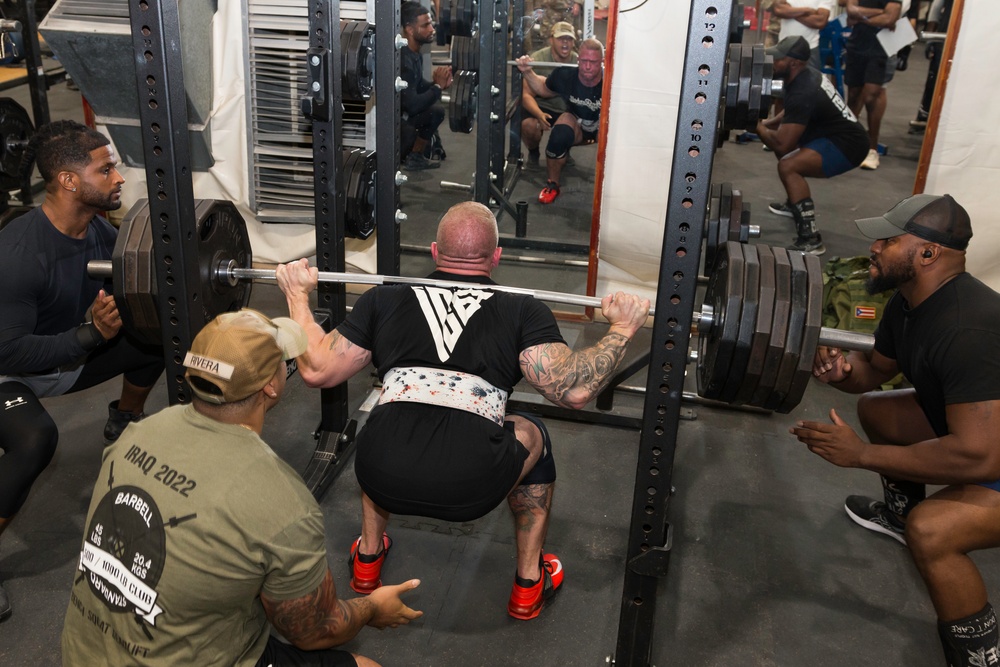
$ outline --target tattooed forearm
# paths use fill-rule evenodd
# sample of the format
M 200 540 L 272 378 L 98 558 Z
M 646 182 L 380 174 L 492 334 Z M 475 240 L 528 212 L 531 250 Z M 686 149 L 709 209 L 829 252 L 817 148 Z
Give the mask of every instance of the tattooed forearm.
M 536 346 L 521 353 L 521 367 L 527 381 L 551 400 L 561 405 L 581 406 L 591 400 L 604 389 L 623 358 L 630 338 L 618 333 L 608 333 L 595 345 L 573 353 L 565 345 L 551 344 Z
M 262 594 L 261 599 L 266 613 L 273 626 L 287 639 L 296 646 L 306 651 L 337 646 L 352 639 L 358 632 L 374 616 L 374 607 L 367 597 L 348 600 L 338 600 L 332 577 L 329 570 L 321 585 L 310 594 L 291 600 L 273 600 Z

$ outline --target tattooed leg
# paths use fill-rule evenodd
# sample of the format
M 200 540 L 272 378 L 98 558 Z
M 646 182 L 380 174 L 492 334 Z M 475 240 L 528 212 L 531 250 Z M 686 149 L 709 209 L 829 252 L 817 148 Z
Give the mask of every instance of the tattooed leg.
M 516 486 L 508 496 L 508 503 L 514 518 L 517 553 L 517 576 L 530 581 L 537 581 L 541 575 L 539 567 L 544 541 L 546 536 L 553 493 L 553 484 L 529 484 Z

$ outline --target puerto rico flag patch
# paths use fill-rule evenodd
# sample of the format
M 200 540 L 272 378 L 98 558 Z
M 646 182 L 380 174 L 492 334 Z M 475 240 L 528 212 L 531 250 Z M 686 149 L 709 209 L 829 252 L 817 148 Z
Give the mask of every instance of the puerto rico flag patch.
M 874 307 L 866 306 L 855 306 L 855 319 L 876 319 L 876 310 Z

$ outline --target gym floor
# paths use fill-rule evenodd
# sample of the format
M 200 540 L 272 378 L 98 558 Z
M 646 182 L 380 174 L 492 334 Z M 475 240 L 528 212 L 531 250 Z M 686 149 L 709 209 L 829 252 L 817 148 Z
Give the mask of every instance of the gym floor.
M 836 468 L 811 454 L 786 432 L 797 418 L 824 418 L 832 406 L 856 425 L 852 397 L 815 383 L 792 415 L 766 415 L 700 406 L 691 407 L 695 419 L 681 423 L 672 482 L 676 490 L 669 513 L 674 539 L 670 571 L 660 584 L 651 665 L 859 666 L 942 664 L 932 607 L 905 549 L 894 541 L 858 528 L 843 513 L 845 495 L 881 493 L 875 474 Z M 444 666 L 599 665 L 615 650 L 638 437 L 637 431 L 548 420 L 560 474 L 546 549 L 560 555 L 566 569 L 565 587 L 537 620 L 522 623 L 506 616 L 505 605 L 514 570 L 513 526 L 505 506 L 469 524 L 451 524 L 414 517 L 393 517 L 388 528 L 395 544 L 383 573 L 387 582 L 419 577 L 423 585 L 407 600 L 426 615 L 408 627 L 380 632 L 367 629 L 346 647 L 389 665 Z M 0 626 L 0 665 L 58 665 L 59 637 L 78 556 L 87 504 L 99 468 L 107 404 L 118 396 L 119 384 L 110 382 L 85 392 L 44 401 L 62 432 L 58 451 L 0 545 L 0 575 L 14 603 L 14 616 Z M 926 64 L 918 44 L 907 68 L 891 85 L 882 141 L 891 149 L 876 172 L 857 171 L 811 185 L 829 257 L 865 254 L 868 243 L 857 235 L 852 220 L 881 212 L 911 192 L 922 137 L 906 134 L 924 83 Z M 544 209 L 534 199 L 544 180 L 544 166 L 527 169 L 513 197 L 530 201 L 529 238 L 588 241 L 594 147 L 575 148 L 561 198 Z M 783 198 L 772 156 L 755 143 L 740 145 L 730 141 L 716 154 L 716 182 L 731 181 L 751 204 L 765 244 L 784 245 L 794 235 L 790 221 L 767 213 L 767 203 Z M 438 180 L 463 181 L 471 171 L 474 137 L 442 133 L 448 155 L 441 169 L 413 174 L 401 195 L 409 220 L 403 228 L 403 243 L 427 247 L 440 212 L 465 196 L 440 190 Z M 315 445 L 311 432 L 319 420 L 319 394 L 292 379 L 283 403 L 269 414 L 263 437 L 295 468 L 304 471 Z M 350 464 L 322 499 L 332 566 L 341 593 L 348 597 L 346 553 L 359 528 L 359 493 Z M 587 270 L 563 264 L 506 263 L 495 274 L 500 282 L 583 293 Z M 80 117 L 79 96 L 60 85 L 48 94 L 53 118 Z M 563 331 L 570 345 L 585 345 L 603 334 L 604 325 L 564 322 Z M 285 307 L 274 286 L 255 285 L 252 306 L 280 315 Z M 975 554 L 991 591 L 1000 588 L 1000 553 Z M 363 373 L 349 383 L 352 408 L 360 405 L 372 388 L 372 377 Z M 431 266 L 425 253 L 405 253 L 402 273 L 421 276 Z M 640 395 L 619 392 L 615 411 L 638 415 L 643 404 Z M 166 405 L 166 389 L 156 389 L 147 408 L 152 412 Z M 586 258 L 512 249 L 511 253 L 575 259 Z M 650 340 L 641 334 L 630 354 L 642 353 Z M 502 234 L 514 236 L 509 216 L 501 224 Z M 641 374 L 627 384 L 644 385 Z

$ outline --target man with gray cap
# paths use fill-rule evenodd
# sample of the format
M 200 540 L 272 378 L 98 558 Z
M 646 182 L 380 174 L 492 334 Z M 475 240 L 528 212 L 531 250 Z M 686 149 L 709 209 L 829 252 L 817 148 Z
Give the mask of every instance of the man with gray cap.
M 198 665 L 368 667 L 378 664 L 366 658 L 330 648 L 352 639 L 365 624 L 380 628 L 405 624 L 422 614 L 405 606 L 399 595 L 418 586 L 419 580 L 382 588 L 366 598 L 339 600 L 327 562 L 323 514 L 299 476 L 260 439 L 266 413 L 282 398 L 287 372 L 285 361 L 303 354 L 309 344 L 304 330 L 289 318 L 270 319 L 255 310 L 246 309 L 218 316 L 198 333 L 184 359 L 193 404 L 173 406 L 127 427 L 116 443 L 106 449 L 100 475 L 90 504 L 78 569 L 66 616 L 62 640 L 63 665 Z M 272 625 L 290 644 L 270 636 Z
M 938 628 L 948 665 L 955 667 L 999 664 L 997 619 L 976 564 L 968 557 L 970 551 L 1000 546 L 1000 330 L 1000 295 L 965 271 L 965 251 L 973 232 L 968 214 L 952 197 L 921 194 L 905 199 L 882 216 L 856 221 L 861 233 L 872 239 L 868 291 L 897 290 L 884 309 L 871 353 L 819 347 L 813 364 L 816 379 L 849 393 L 863 393 L 858 402 L 858 417 L 869 442 L 862 439 L 831 409 L 829 422 L 800 421 L 791 430 L 811 451 L 839 466 L 867 469 L 881 474 L 884 500 L 850 495 L 844 506 L 852 522 L 906 544 L 927 587 L 938 618 Z M 889 391 L 872 391 L 901 371 L 913 387 Z M 926 498 L 925 484 L 946 485 Z
M 811 51 L 806 40 L 800 36 L 786 38 L 765 52 L 773 57 L 773 76 L 784 81 L 784 109 L 773 117 L 758 122 L 756 131 L 762 142 L 773 150 L 778 160 L 778 173 L 786 193 L 786 202 L 771 203 L 769 210 L 775 214 L 793 218 L 796 223 L 797 239 L 787 248 L 818 255 L 826 251 L 816 224 L 815 207 L 806 178 L 830 178 L 855 168 L 861 163 L 867 153 L 868 139 L 866 132 L 829 80 L 808 65 Z

